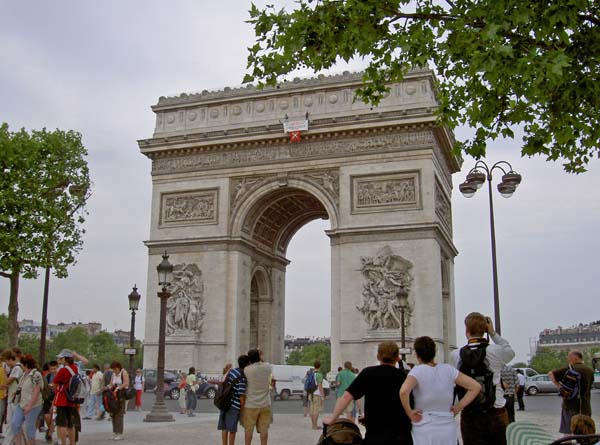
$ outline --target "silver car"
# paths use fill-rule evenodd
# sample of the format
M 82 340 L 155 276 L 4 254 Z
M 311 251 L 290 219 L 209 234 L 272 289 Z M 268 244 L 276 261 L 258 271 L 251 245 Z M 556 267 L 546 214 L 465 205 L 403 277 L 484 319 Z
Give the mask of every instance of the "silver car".
M 535 395 L 539 393 L 558 393 L 558 388 L 555 386 L 547 375 L 537 375 L 527 379 L 525 385 L 525 390 L 526 394 L 531 395 Z

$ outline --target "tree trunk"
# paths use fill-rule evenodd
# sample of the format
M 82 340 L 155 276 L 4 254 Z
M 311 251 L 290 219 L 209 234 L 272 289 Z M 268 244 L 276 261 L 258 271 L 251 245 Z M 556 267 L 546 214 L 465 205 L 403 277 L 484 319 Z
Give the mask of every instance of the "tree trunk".
M 17 272 L 10 275 L 10 293 L 8 311 L 8 346 L 13 347 L 17 346 L 19 329 L 18 324 L 18 301 L 19 279 L 19 273 Z

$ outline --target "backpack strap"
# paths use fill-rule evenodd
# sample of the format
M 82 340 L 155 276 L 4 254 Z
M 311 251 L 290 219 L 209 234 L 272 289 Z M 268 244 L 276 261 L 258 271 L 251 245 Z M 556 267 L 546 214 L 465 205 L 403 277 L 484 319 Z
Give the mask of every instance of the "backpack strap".
M 71 368 L 70 366 L 66 365 L 65 368 L 68 369 L 68 370 L 70 373 L 72 377 L 76 374 L 75 373 Z

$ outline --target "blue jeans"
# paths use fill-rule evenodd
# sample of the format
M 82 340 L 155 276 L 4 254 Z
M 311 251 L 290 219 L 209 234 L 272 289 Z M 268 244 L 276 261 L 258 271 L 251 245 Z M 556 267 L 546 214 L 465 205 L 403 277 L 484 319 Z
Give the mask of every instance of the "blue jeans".
M 102 395 L 100 394 L 90 394 L 88 400 L 86 417 L 91 417 L 91 418 L 96 416 L 96 411 L 98 410 L 102 400 Z
M 26 440 L 32 441 L 35 440 L 36 430 L 36 421 L 42 409 L 42 405 L 32 408 L 30 412 L 26 415 L 21 407 L 17 405 L 14 411 L 11 423 L 12 430 L 16 436 L 21 430 L 24 423 L 24 431 Z

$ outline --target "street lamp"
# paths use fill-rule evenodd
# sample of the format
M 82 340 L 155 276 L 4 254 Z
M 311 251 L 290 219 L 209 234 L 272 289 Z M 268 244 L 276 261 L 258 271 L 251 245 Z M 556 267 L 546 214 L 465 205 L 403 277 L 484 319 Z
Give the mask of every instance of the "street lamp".
M 131 312 L 130 344 L 129 359 L 129 365 L 130 385 L 133 385 L 133 380 L 135 377 L 134 361 L 135 355 L 138 351 L 135 351 L 135 318 L 136 312 L 139 307 L 139 303 L 141 296 L 137 291 L 136 285 L 134 284 L 133 290 L 128 296 L 129 305 L 129 309 Z M 135 398 L 130 399 L 130 408 L 134 408 L 135 404 Z
M 170 285 L 171 278 L 173 270 L 173 266 L 168 260 L 169 257 L 165 251 L 162 257 L 162 262 L 157 266 L 157 270 L 159 281 L 159 286 L 161 289 L 157 294 L 160 299 L 159 328 L 157 370 L 157 387 L 155 401 L 150 413 L 144 419 L 145 422 L 165 422 L 174 421 L 172 416 L 168 411 L 164 399 L 164 373 L 165 351 L 166 322 L 167 302 L 171 295 L 168 289 Z
M 400 308 L 401 314 L 401 345 L 403 351 L 401 355 L 403 363 L 406 359 L 406 353 L 404 352 L 406 349 L 406 337 L 405 328 L 406 330 L 405 321 L 405 313 L 408 308 L 408 293 L 404 287 L 400 287 L 397 294 L 399 301 Z
M 518 187 L 522 179 L 521 175 L 515 172 L 510 164 L 505 161 L 496 162 L 491 168 L 483 161 L 477 161 L 475 165 L 468 173 L 465 181 L 459 185 L 459 189 L 464 196 L 468 198 L 472 197 L 483 185 L 487 178 L 488 183 L 490 218 L 491 244 L 492 256 L 494 296 L 495 330 L 501 335 L 500 312 L 496 252 L 495 229 L 494 219 L 492 186 L 492 172 L 495 168 L 503 172 L 502 182 L 497 185 L 497 189 L 501 196 L 505 198 L 511 197 Z

